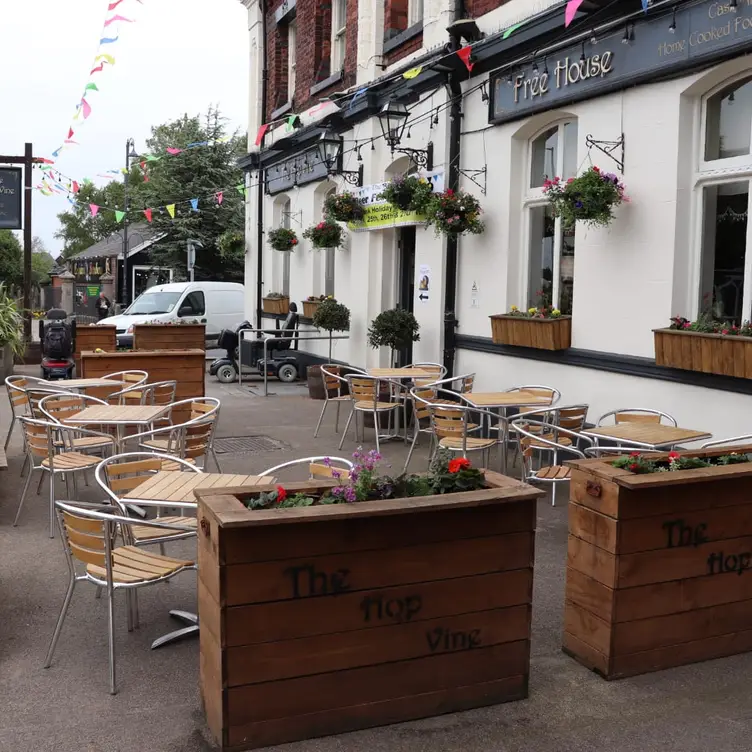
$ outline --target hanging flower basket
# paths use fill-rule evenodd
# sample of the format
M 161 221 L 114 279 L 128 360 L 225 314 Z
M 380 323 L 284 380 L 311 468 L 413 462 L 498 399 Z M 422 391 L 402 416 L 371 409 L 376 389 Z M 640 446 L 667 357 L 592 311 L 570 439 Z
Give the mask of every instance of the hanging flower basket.
M 272 249 L 282 252 L 286 252 L 293 251 L 298 242 L 297 235 L 293 230 L 285 228 L 277 228 L 267 232 L 267 240 Z
M 318 249 L 340 247 L 344 240 L 344 232 L 341 226 L 331 219 L 327 218 L 321 222 L 306 229 L 303 233 L 303 237 L 311 241 L 314 248 Z
M 342 222 L 359 221 L 363 219 L 365 212 L 363 206 L 355 195 L 348 191 L 340 193 L 337 193 L 326 197 L 324 205 L 324 214 L 329 219 Z
M 581 175 L 563 182 L 559 176 L 544 182 L 543 191 L 548 197 L 555 215 L 561 218 L 564 229 L 573 229 L 578 220 L 593 226 L 608 226 L 613 218 L 613 209 L 624 201 L 628 201 L 623 184 L 615 174 L 602 172 L 594 165 Z
M 427 223 L 434 226 L 436 234 L 457 235 L 466 233 L 475 234 L 481 234 L 485 229 L 485 225 L 480 219 L 482 209 L 478 200 L 471 194 L 461 191 L 455 191 L 448 189 L 442 193 L 434 193 L 426 207 Z
M 404 211 L 424 212 L 433 195 L 433 184 L 425 178 L 409 175 L 411 176 L 395 176 L 386 186 L 384 191 L 377 197 L 386 201 L 395 208 Z

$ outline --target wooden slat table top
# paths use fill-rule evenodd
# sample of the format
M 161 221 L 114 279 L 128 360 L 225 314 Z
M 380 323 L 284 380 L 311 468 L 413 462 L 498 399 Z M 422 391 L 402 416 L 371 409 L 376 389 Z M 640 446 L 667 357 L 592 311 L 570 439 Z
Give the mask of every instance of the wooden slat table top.
M 648 445 L 658 448 L 691 441 L 706 440 L 712 437 L 712 433 L 662 424 L 638 422 L 631 423 L 627 422 L 614 425 L 582 430 L 585 435 L 616 440 L 630 441 Z
M 377 378 L 396 378 L 439 379 L 437 372 L 426 371 L 416 368 L 372 368 L 367 371 L 368 375 Z
M 462 395 L 466 401 L 476 407 L 486 408 L 491 407 L 543 406 L 547 406 L 551 404 L 551 397 L 547 395 L 541 395 L 525 391 L 518 391 L 514 392 L 470 392 Z
M 122 424 L 149 424 L 161 415 L 170 406 L 136 405 L 95 405 L 86 408 L 72 417 L 66 419 L 66 423 L 101 424 L 111 425 Z
M 118 380 L 114 380 L 98 378 L 78 378 L 80 379 L 60 380 L 40 380 L 40 384 L 47 388 L 48 386 L 67 390 L 74 389 L 80 389 L 100 387 L 111 387 L 114 389 L 122 389 L 124 386 L 124 382 Z
M 274 478 L 267 476 L 232 474 L 182 472 L 178 471 L 160 471 L 126 494 L 124 498 L 136 501 L 161 501 L 194 502 L 195 498 L 193 493 L 195 489 L 224 488 L 241 486 L 266 485 L 274 483 Z

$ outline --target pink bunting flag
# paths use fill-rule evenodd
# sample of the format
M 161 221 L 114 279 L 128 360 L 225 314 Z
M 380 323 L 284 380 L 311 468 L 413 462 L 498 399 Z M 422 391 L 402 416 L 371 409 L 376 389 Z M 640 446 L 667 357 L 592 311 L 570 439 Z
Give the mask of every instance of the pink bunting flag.
M 172 147 L 168 147 L 166 150 L 169 154 L 174 155 L 181 153 L 183 150 L 178 148 Z
M 100 207 L 97 205 L 92 203 L 91 205 L 90 203 L 90 208 L 91 216 L 93 217 L 97 216 Z
M 110 11 L 115 10 L 116 7 L 124 1 L 122 0 L 114 0 L 116 1 L 110 3 L 108 6 L 108 10 Z
M 151 223 L 152 221 L 152 209 L 148 208 L 144 210 L 144 214 L 148 222 Z
M 217 204 L 222 204 L 223 200 L 223 192 L 217 192 L 216 195 Z
M 81 102 L 83 110 L 83 115 L 84 119 L 86 119 L 90 116 L 91 112 L 91 107 L 88 103 L 85 98 L 81 100 Z
M 75 195 L 79 192 L 80 188 L 78 183 L 74 180 L 72 183 L 72 189 Z
M 67 138 L 69 139 L 73 138 L 74 132 L 72 128 L 69 128 L 69 130 Z
M 101 63 L 90 71 L 90 75 L 93 75 L 94 73 L 103 71 L 104 66 L 104 62 Z
M 470 58 L 472 53 L 472 49 L 470 45 L 463 47 L 457 51 L 458 57 L 462 60 L 466 67 L 469 73 L 471 72 L 474 65 L 474 63 L 470 61 Z
M 266 132 L 269 128 L 271 124 L 264 124 L 258 129 L 257 136 L 255 142 L 256 147 L 260 145 Z
M 565 27 L 569 26 L 573 20 L 575 16 L 577 11 L 584 0 L 569 0 L 565 10 Z
M 104 28 L 118 21 L 129 22 L 133 22 L 133 19 L 128 19 L 120 15 L 116 15 L 111 18 L 106 20 L 104 24 Z

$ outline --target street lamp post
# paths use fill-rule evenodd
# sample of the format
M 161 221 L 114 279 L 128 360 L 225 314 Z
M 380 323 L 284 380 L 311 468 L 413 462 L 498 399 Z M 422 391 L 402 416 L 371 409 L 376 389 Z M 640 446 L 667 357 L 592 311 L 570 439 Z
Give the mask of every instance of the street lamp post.
M 124 179 L 124 201 L 123 206 L 124 216 L 123 220 L 124 224 L 123 235 L 123 284 L 119 286 L 122 292 L 121 301 L 121 306 L 126 307 L 130 304 L 132 296 L 132 281 L 128 271 L 128 187 L 131 159 L 138 159 L 139 155 L 135 151 L 135 143 L 133 137 L 126 140 L 126 155 Z

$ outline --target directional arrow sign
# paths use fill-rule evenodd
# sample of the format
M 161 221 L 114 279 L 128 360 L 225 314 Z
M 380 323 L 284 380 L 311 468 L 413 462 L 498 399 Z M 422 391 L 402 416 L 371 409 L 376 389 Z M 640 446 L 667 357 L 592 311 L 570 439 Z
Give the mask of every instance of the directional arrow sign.
M 429 295 L 422 293 L 418 296 L 421 301 L 425 301 L 429 300 Z

